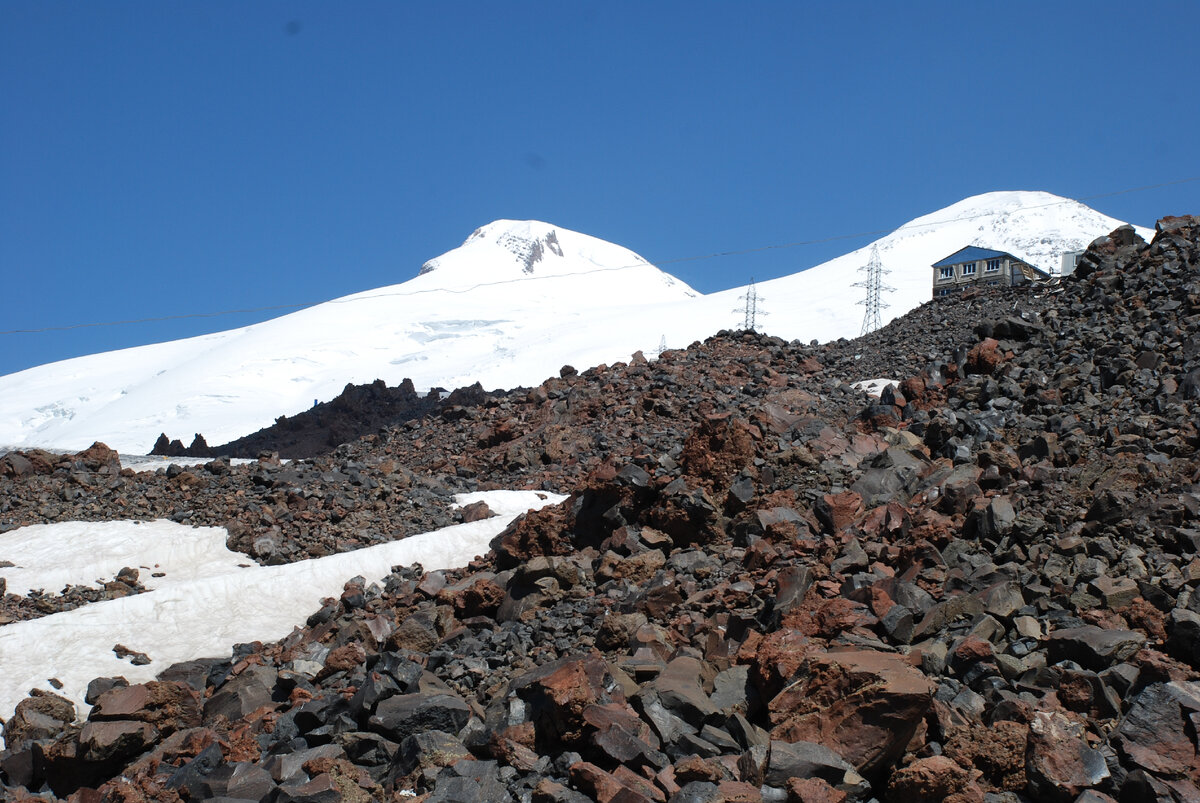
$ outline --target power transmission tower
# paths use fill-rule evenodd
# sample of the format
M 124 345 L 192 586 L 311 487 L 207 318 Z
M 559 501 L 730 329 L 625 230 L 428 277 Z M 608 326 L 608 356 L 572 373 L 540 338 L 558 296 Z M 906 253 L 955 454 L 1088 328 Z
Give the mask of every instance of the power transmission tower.
M 656 358 L 667 350 L 667 342 L 664 334 L 661 338 L 660 342 L 654 354 Z
M 742 313 L 744 317 L 743 329 L 747 331 L 756 331 L 756 317 L 769 314 L 758 308 L 759 297 L 758 296 L 752 276 L 745 295 L 739 296 L 739 300 L 745 300 L 744 307 L 733 311 Z
M 881 292 L 892 292 L 895 288 L 882 283 L 882 274 L 892 272 L 883 267 L 878 255 L 877 246 L 873 246 L 869 263 L 857 270 L 867 273 L 867 278 L 851 285 L 855 287 L 864 287 L 867 291 L 866 298 L 858 303 L 866 307 L 861 335 L 875 331 L 881 327 L 880 309 L 890 306 L 880 299 Z

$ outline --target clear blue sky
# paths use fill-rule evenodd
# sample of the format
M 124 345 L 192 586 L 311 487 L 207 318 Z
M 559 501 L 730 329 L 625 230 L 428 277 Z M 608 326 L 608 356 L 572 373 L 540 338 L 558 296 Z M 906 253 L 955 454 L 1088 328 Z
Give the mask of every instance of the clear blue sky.
M 1200 2 L 705 2 L 161 2 L 2 0 L 0 7 L 0 330 L 25 329 L 313 302 L 410 279 L 424 261 L 458 245 L 477 227 L 497 218 L 538 218 L 627 246 L 706 293 L 795 272 L 867 243 L 870 238 L 673 263 L 674 259 L 889 228 L 978 192 L 1035 188 L 1078 199 L 1198 176 Z M 65 357 L 230 328 L 283 313 L 275 312 L 0 336 L 0 374 Z M 1161 215 L 1200 211 L 1200 181 L 1090 200 L 1089 205 L 1117 218 L 1151 226 Z

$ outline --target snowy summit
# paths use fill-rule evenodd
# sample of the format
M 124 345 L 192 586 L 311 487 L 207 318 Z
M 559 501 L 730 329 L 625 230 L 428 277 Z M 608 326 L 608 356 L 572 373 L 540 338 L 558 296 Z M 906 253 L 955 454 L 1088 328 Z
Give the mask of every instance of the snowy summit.
M 617 291 L 627 288 L 643 294 L 644 300 L 677 300 L 679 291 L 690 297 L 698 294 L 676 279 L 660 271 L 636 253 L 600 239 L 561 228 L 539 221 L 498 220 L 474 231 L 461 246 L 426 262 L 419 272 L 424 281 L 445 288 L 457 288 L 478 284 L 555 277 L 574 277 L 602 273 L 621 273 L 621 277 L 607 284 Z M 665 292 L 660 295 L 652 290 L 660 284 Z M 648 291 L 653 298 L 645 298 Z

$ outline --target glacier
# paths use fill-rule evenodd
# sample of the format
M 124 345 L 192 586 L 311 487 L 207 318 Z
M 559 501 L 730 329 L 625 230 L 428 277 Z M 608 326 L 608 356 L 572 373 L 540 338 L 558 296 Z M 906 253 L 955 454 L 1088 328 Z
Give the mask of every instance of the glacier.
M 410 377 L 418 388 L 451 388 L 479 382 L 488 389 L 535 385 L 567 363 L 579 369 L 626 360 L 639 350 L 651 356 L 663 339 L 673 349 L 742 324 L 737 311 L 746 285 L 704 295 L 624 247 L 540 221 L 499 220 L 475 230 L 461 246 L 426 262 L 415 277 L 402 283 L 343 297 L 255 325 L 202 336 L 64 360 L 0 377 L 0 447 L 81 449 L 98 440 L 124 453 L 146 454 L 161 431 L 185 440 L 201 432 L 211 444 L 232 440 L 338 394 L 346 384 L 382 380 L 393 386 Z M 917 218 L 873 242 L 818 266 L 756 285 L 760 309 L 767 314 L 756 328 L 788 340 L 825 341 L 856 336 L 861 331 L 863 290 L 854 287 L 874 245 L 895 291 L 884 295 L 883 323 L 920 305 L 930 297 L 932 263 L 968 244 L 1007 251 L 1045 270 L 1056 271 L 1062 253 L 1080 249 L 1123 223 L 1074 201 L 1043 192 L 1011 191 L 981 194 Z

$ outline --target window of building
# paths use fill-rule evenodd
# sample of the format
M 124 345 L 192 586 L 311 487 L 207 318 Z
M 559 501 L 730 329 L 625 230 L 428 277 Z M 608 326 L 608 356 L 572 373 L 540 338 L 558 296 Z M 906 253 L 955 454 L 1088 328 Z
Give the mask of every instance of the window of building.
M 940 269 L 939 280 L 946 280 L 954 278 L 954 269 L 951 265 L 947 267 L 943 267 Z
M 953 288 L 942 288 L 937 290 L 937 296 L 948 296 L 953 292 Z
M 986 273 L 992 273 L 1000 271 L 1001 259 L 989 259 L 986 264 Z
M 970 262 L 968 263 L 964 263 L 962 267 L 962 274 L 965 278 L 965 276 L 974 276 L 976 273 L 976 262 Z

